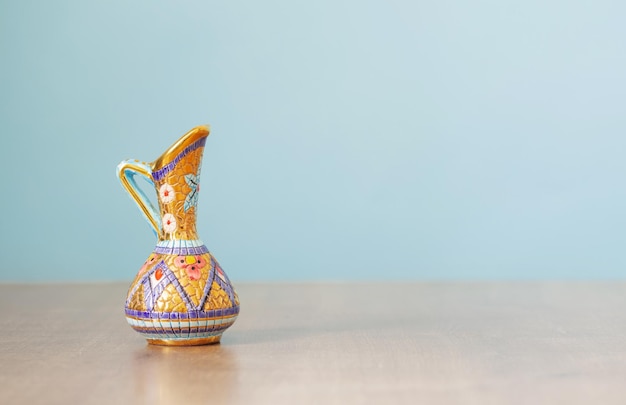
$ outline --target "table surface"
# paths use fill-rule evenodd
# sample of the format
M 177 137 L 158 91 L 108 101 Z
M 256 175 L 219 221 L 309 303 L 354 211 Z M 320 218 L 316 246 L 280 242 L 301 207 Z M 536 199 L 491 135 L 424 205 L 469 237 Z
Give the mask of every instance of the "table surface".
M 435 282 L 431 283 L 356 283 L 242 284 L 238 286 L 242 309 L 236 324 L 223 335 L 222 344 L 196 347 L 151 347 L 125 323 L 123 308 L 127 284 L 90 284 L 0 285 L 0 403 L 161 404 L 229 403 L 280 404 L 326 403 L 523 404 L 622 404 L 626 403 L 626 282 Z

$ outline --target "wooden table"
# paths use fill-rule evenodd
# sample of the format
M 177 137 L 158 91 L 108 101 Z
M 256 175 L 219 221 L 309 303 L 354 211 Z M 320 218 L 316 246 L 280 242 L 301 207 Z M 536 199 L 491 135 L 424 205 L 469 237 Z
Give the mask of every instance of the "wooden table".
M 127 284 L 0 285 L 0 404 L 192 404 L 201 403 L 282 404 L 327 403 L 494 404 L 626 404 L 626 283 L 622 282 L 435 282 L 431 283 L 358 283 L 238 284 L 242 308 L 240 317 L 218 345 L 180 348 L 150 346 L 126 324 L 123 309 Z

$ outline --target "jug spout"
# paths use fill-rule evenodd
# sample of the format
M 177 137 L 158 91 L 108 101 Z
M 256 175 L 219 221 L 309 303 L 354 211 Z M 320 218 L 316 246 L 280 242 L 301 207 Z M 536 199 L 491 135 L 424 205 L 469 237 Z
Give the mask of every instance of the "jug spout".
M 168 166 L 174 167 L 187 153 L 201 147 L 203 148 L 210 131 L 209 126 L 207 125 L 203 125 L 194 128 L 181 137 L 173 144 L 158 158 L 152 163 L 152 168 L 153 172 L 165 171 Z
M 117 172 L 122 184 L 140 208 L 144 216 L 152 227 L 159 240 L 196 240 L 196 210 L 200 185 L 200 170 L 205 143 L 210 131 L 208 125 L 202 125 L 194 128 L 181 137 L 160 156 L 151 163 L 142 162 L 135 160 L 126 160 L 119 164 Z M 153 185 L 157 194 L 158 209 L 154 207 L 142 190 L 138 188 L 134 178 L 137 173 Z

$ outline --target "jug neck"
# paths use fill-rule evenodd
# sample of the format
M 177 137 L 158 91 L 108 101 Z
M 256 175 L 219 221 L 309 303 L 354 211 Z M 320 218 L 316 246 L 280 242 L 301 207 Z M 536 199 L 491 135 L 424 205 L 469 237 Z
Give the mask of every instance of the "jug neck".
M 196 222 L 198 199 L 200 188 L 200 177 L 202 158 L 208 131 L 205 127 L 198 127 L 182 137 L 160 157 L 152 163 L 152 178 L 157 192 L 161 226 L 158 235 L 159 241 L 187 240 L 197 240 Z

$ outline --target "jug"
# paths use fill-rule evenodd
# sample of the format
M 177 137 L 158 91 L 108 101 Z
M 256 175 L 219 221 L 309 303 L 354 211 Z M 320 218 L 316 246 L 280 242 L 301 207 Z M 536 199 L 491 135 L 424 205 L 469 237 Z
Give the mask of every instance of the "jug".
M 154 249 L 142 266 L 129 289 L 125 306 L 126 319 L 132 328 L 146 338 L 149 344 L 182 346 L 210 344 L 219 342 L 223 332 L 235 322 L 239 312 L 239 299 L 229 279 L 217 261 L 197 235 L 196 228 L 196 218 L 202 157 L 209 130 L 209 126 L 199 126 L 186 133 L 158 158 L 150 163 L 134 160 L 124 160 L 117 166 L 117 174 L 123 186 L 139 207 L 145 218 L 153 228 L 158 240 Z M 158 211 L 143 191 L 137 186 L 135 178 L 138 174 L 155 187 L 158 201 Z

